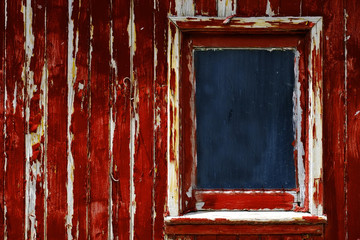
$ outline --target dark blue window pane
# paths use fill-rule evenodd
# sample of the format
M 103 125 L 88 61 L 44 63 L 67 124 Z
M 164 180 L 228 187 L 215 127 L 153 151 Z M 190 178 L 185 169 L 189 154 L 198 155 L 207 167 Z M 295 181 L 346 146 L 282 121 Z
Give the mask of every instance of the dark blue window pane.
M 294 140 L 293 115 L 294 67 L 294 59 L 295 55 L 293 50 L 240 49 L 231 49 L 215 50 L 208 49 L 194 51 L 194 59 L 196 79 L 197 165 L 197 187 L 204 189 L 268 189 L 272 188 L 281 189 L 296 188 L 295 169 L 292 144 Z

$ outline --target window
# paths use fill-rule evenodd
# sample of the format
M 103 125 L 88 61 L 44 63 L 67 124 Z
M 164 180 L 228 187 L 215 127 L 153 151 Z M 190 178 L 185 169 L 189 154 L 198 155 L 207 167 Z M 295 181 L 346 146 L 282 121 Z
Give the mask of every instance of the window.
M 322 82 L 321 35 L 322 19 L 318 17 L 298 18 L 233 18 L 229 24 L 224 24 L 224 19 L 216 18 L 192 18 L 170 17 L 169 47 L 168 150 L 168 205 L 170 218 L 193 212 L 205 210 L 246 210 L 287 211 L 305 213 L 318 216 L 322 216 L 322 181 L 321 177 L 322 155 Z

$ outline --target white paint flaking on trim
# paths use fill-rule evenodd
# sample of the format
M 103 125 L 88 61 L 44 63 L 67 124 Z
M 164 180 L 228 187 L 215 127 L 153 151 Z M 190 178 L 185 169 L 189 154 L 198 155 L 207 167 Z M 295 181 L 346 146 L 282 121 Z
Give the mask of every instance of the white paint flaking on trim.
M 167 136 L 168 136 L 167 142 L 168 142 L 167 156 L 168 160 L 168 210 L 171 216 L 175 216 L 179 214 L 179 170 L 179 108 L 178 110 L 179 102 L 179 91 L 178 87 L 179 79 L 179 60 L 180 56 L 179 47 L 180 34 L 178 30 L 175 30 L 174 39 L 172 39 L 172 31 L 169 25 L 168 50 L 168 61 L 169 65 L 168 72 L 168 132 Z M 171 80 L 171 71 L 175 71 L 175 86 L 174 86 L 170 86 Z M 170 122 L 170 114 L 173 114 L 172 118 L 174 122 Z M 171 152 L 175 159 L 170 158 L 170 154 Z M 174 111 L 170 111 L 171 108 Z M 174 87 L 174 89 L 170 88 Z M 171 140 L 170 135 L 172 138 Z
M 294 75 L 295 73 L 295 85 L 293 95 L 293 103 L 294 107 L 293 111 L 294 115 L 293 115 L 294 131 L 295 137 L 294 137 L 296 144 L 294 147 L 297 152 L 297 173 L 299 188 L 299 196 L 294 199 L 299 202 L 301 207 L 304 207 L 305 195 L 305 169 L 304 162 L 305 152 L 303 142 L 301 141 L 302 133 L 302 115 L 303 111 L 301 107 L 301 85 L 299 81 L 299 67 L 300 53 L 295 50 Z
M 309 171 L 309 205 L 310 213 L 314 214 L 321 215 L 323 211 L 323 205 L 315 203 L 314 194 L 319 190 L 315 188 L 322 180 L 322 159 L 323 155 L 322 144 L 322 72 L 315 72 L 315 66 L 312 65 L 317 63 L 316 56 L 321 56 L 320 47 L 321 49 L 320 42 L 322 31 L 322 19 L 319 19 L 311 31 L 310 53 L 316 53 L 309 55 L 309 62 L 308 66 L 309 78 L 309 127 L 308 131 L 309 137 L 309 164 L 310 162 Z M 313 131 L 315 128 L 315 137 Z
M 217 3 L 218 17 L 227 17 L 236 14 L 236 0 L 217 0 Z
M 72 18 L 73 12 L 73 0 L 68 0 L 68 41 L 67 64 L 67 84 L 68 88 L 67 99 L 67 185 L 66 183 L 67 191 L 67 212 L 66 219 L 67 239 L 69 240 L 73 239 L 72 232 L 72 222 L 74 211 L 74 195 L 73 191 L 74 175 L 74 171 L 75 165 L 71 147 L 74 136 L 71 130 L 72 115 L 74 112 L 74 105 L 75 91 L 74 86 L 76 79 L 77 68 L 76 67 L 76 58 L 78 50 L 78 46 L 79 34 L 77 30 L 76 36 L 74 36 L 74 26 L 74 22 Z M 74 37 L 76 38 L 74 43 Z
M 231 19 L 231 27 L 235 29 L 242 29 L 265 28 L 269 31 L 271 31 L 274 29 L 277 31 L 288 31 L 288 28 L 283 28 L 278 24 L 283 23 L 292 24 L 295 28 L 297 24 L 301 24 L 303 28 L 307 28 L 303 25 L 310 22 L 316 24 L 320 17 L 249 17 L 243 18 L 239 17 L 235 17 Z M 208 25 L 203 28 L 216 30 L 219 29 L 224 28 L 224 25 L 214 25 L 213 21 L 215 20 L 220 21 L 225 19 L 222 17 L 204 17 L 202 16 L 194 18 L 190 18 L 179 16 L 172 16 L 168 18 L 176 25 L 180 22 L 185 22 L 189 24 L 193 22 L 202 22 L 205 26 L 208 22 Z
M 313 215 L 309 213 L 303 212 L 281 211 L 272 211 L 268 212 L 260 211 L 200 211 L 186 214 L 182 216 L 174 217 L 165 217 L 165 222 L 170 222 L 174 219 L 183 219 L 196 220 L 198 219 L 215 221 L 219 219 L 223 220 L 227 220 L 231 222 L 247 222 L 245 221 L 254 222 L 260 222 L 264 223 L 269 222 L 300 222 L 306 222 L 306 218 L 313 217 Z M 317 216 L 319 220 L 327 220 L 326 216 Z
M 194 16 L 195 10 L 194 4 L 193 0 L 176 0 L 175 3 L 175 9 L 178 16 Z

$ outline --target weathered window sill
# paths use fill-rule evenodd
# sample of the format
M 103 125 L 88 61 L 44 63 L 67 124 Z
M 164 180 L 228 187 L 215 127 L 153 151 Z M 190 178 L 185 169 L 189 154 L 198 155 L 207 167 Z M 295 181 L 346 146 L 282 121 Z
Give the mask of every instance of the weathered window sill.
M 249 235 L 272 234 L 298 234 L 321 235 L 323 234 L 324 226 L 327 220 L 326 216 L 314 216 L 309 213 L 297 212 L 284 212 L 244 211 L 201 211 L 193 213 L 189 213 L 182 216 L 172 217 L 165 217 L 165 233 L 170 235 L 175 234 L 232 234 Z

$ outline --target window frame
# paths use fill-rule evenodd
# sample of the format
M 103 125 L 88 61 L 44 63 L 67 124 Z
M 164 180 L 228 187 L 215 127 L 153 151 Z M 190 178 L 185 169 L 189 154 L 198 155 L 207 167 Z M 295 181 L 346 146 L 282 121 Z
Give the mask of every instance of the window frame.
M 265 17 L 251 18 L 233 18 L 229 24 L 224 24 L 224 18 L 190 17 L 169 17 L 168 60 L 169 67 L 168 76 L 168 207 L 169 216 L 179 216 L 189 212 L 204 210 L 218 210 L 222 209 L 241 210 L 255 210 L 266 209 L 308 212 L 314 215 L 322 215 L 322 92 L 322 50 L 321 43 L 322 17 L 291 17 L 269 18 Z M 296 47 L 300 53 L 299 63 L 303 62 L 303 69 L 299 68 L 299 79 L 305 79 L 301 84 L 301 107 L 302 111 L 300 125 L 303 130 L 298 139 L 304 146 L 304 173 L 298 173 L 295 175 L 304 174 L 302 189 L 295 189 L 295 194 L 281 190 L 241 191 L 198 191 L 194 189 L 196 169 L 195 125 L 194 92 L 194 76 L 192 60 L 192 46 L 195 42 L 196 47 L 254 47 L 259 48 L 274 47 L 279 48 Z M 297 198 L 301 198 L 301 206 L 295 206 L 293 201 L 298 201 Z M 301 197 L 297 196 L 296 192 L 301 192 Z M 278 205 L 279 201 L 287 206 Z

